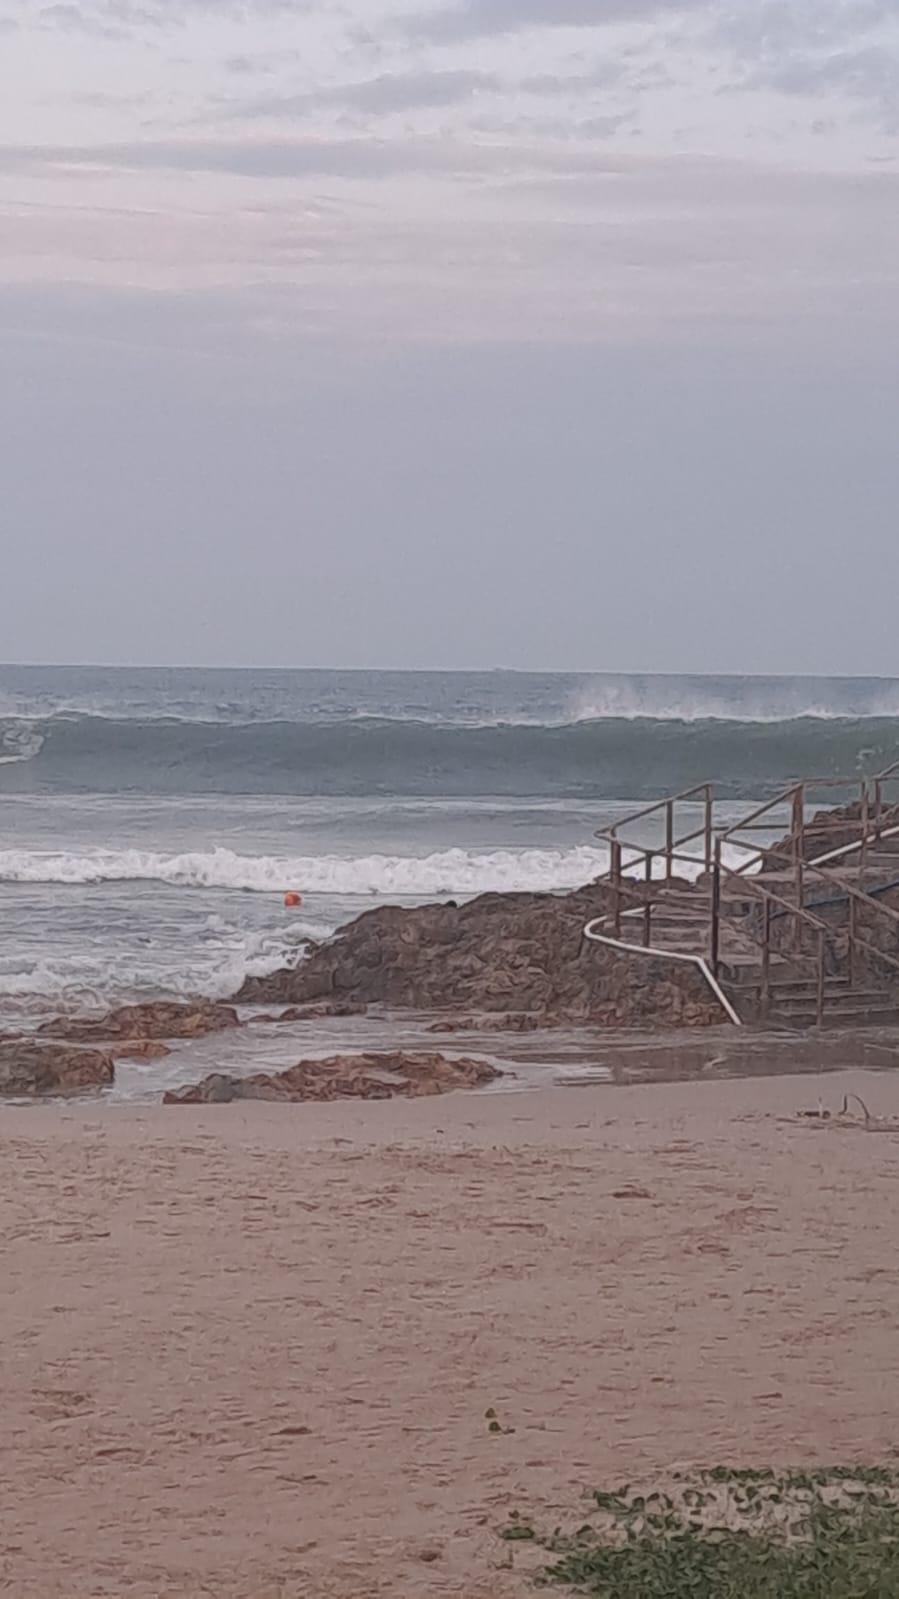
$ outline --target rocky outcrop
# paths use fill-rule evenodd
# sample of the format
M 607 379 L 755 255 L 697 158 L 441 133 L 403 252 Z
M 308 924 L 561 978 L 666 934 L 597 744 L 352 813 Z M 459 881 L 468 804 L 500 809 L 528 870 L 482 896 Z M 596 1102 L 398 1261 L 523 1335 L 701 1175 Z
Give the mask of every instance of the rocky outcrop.
M 862 831 L 862 806 L 858 800 L 848 805 L 820 810 L 804 823 L 801 854 L 806 861 L 811 861 L 831 854 L 860 839 Z M 795 841 L 789 834 L 766 851 L 764 856 L 765 868 L 771 870 L 783 870 L 795 857 Z M 899 806 L 885 807 L 880 819 L 880 827 L 885 830 L 899 826 Z M 836 866 L 845 865 L 845 860 L 831 863 Z M 869 810 L 868 829 L 872 827 L 871 814 Z
M 238 1014 L 232 1007 L 198 1000 L 190 1003 L 174 1002 L 155 1002 L 124 1006 L 101 1017 L 83 1018 L 56 1018 L 42 1025 L 38 1031 L 41 1036 L 63 1039 L 71 1042 L 132 1043 L 139 1041 L 172 1039 L 188 1040 L 234 1028 L 240 1025 Z M 135 1052 L 118 1049 L 119 1054 Z
M 451 1035 L 464 1032 L 501 1033 L 530 1033 L 556 1024 L 552 1016 L 529 1013 L 514 1013 L 456 1018 L 448 1018 L 436 1021 L 427 1028 L 427 1032 L 433 1035 Z
M 301 1006 L 293 1006 L 276 1014 L 266 1014 L 249 1017 L 250 1023 L 259 1024 L 294 1023 L 325 1019 L 344 1019 L 367 1014 L 367 1007 L 364 1003 L 344 1002 L 326 1002 Z
M 469 1014 L 521 1013 L 540 1018 L 541 1025 L 704 1026 L 722 1022 L 722 1013 L 696 969 L 665 960 L 621 954 L 583 940 L 584 924 L 608 912 L 609 887 L 598 883 L 568 895 L 490 894 L 463 905 L 434 905 L 417 908 L 384 907 L 364 914 L 324 945 L 316 946 L 299 966 L 262 978 L 249 979 L 237 995 L 237 1003 L 305 1005 L 323 1001 Z
M 114 1060 L 109 1052 L 79 1047 L 64 1043 L 41 1043 L 31 1039 L 8 1039 L 0 1041 L 0 1095 L 17 1098 L 68 1095 L 108 1086 L 114 1081 Z
M 446 1058 L 439 1054 L 398 1052 L 361 1054 L 302 1061 L 284 1072 L 240 1078 L 214 1073 L 196 1085 L 164 1094 L 164 1104 L 197 1104 L 228 1103 L 236 1100 L 331 1101 L 344 1098 L 379 1099 L 437 1096 L 457 1089 L 484 1087 L 502 1074 L 484 1061 Z
M 110 1040 L 109 1049 L 116 1059 L 151 1062 L 164 1058 L 172 1053 L 171 1049 L 159 1039 L 124 1039 L 120 1042 Z

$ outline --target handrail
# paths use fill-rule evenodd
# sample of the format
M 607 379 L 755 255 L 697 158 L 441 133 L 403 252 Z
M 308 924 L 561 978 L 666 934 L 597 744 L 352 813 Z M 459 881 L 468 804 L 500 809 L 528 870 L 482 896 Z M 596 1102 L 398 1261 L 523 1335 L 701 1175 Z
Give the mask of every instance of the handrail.
M 895 837 L 899 837 L 899 825 L 865 835 L 865 836 L 824 855 L 816 857 L 809 864 L 818 867 L 822 867 L 834 860 L 841 859 L 867 847 L 871 844 Z
M 597 831 L 595 835 L 599 839 L 610 833 L 616 835 L 620 828 L 631 825 L 665 810 L 668 805 L 684 802 L 702 796 L 708 799 L 714 785 L 706 783 L 665 798 L 645 808 L 622 819 L 611 828 Z
M 583 936 L 589 940 L 620 951 L 693 965 L 698 969 L 733 1025 L 743 1027 L 743 1022 L 716 979 L 704 957 L 628 944 L 618 939 L 612 938 L 595 931 L 605 923 L 606 918 L 599 918 L 585 927 Z
M 717 830 L 714 826 L 715 793 L 713 784 L 701 784 L 641 809 L 594 835 L 610 847 L 610 863 L 605 876 L 612 893 L 612 912 L 590 924 L 589 937 L 619 950 L 690 962 L 701 968 L 718 995 L 723 886 L 735 882 L 762 905 L 765 917 L 760 931 L 750 918 L 740 921 L 741 932 L 761 950 L 760 992 L 763 1014 L 769 1003 L 771 958 L 786 953 L 794 963 L 813 962 L 817 974 L 818 1020 L 822 1020 L 826 994 L 827 950 L 842 934 L 847 937 L 848 983 L 854 985 L 859 951 L 899 973 L 899 959 L 867 939 L 858 926 L 859 906 L 890 924 L 893 934 L 899 926 L 899 914 L 864 887 L 866 851 L 881 840 L 899 836 L 899 824 L 894 825 L 899 804 L 884 806 L 883 783 L 899 780 L 898 761 L 875 777 L 811 779 L 795 784 L 738 822 Z M 709 892 L 709 957 L 656 948 L 652 942 L 656 862 L 664 863 L 664 883 L 671 885 L 676 863 L 705 869 Z M 857 782 L 860 799 L 857 821 L 861 836 L 811 859 L 805 857 L 807 791 L 811 787 L 853 790 Z M 848 906 L 848 929 L 842 930 L 812 914 L 805 900 L 807 879 L 838 888 Z M 760 849 L 739 836 L 750 831 L 767 831 L 760 820 L 789 802 L 793 809 L 791 834 L 778 845 Z M 772 925 L 786 916 L 813 936 L 817 951 L 803 951 L 801 937 L 794 952 L 773 944 Z M 664 844 L 649 846 L 627 841 L 621 834 L 635 823 L 663 814 L 666 821 Z M 795 900 L 784 898 L 762 880 L 746 875 L 758 864 L 776 871 L 782 866 L 795 883 Z M 676 806 L 700 798 L 705 804 L 704 825 L 679 837 L 676 832 Z M 816 819 L 813 836 L 845 827 L 856 820 L 835 810 Z M 833 865 L 861 852 L 862 886 L 848 881 Z M 643 945 L 622 940 L 622 921 L 639 917 L 643 920 Z M 724 845 L 744 851 L 748 859 L 733 868 L 722 862 Z M 703 857 L 683 854 L 684 846 L 704 840 Z M 639 887 L 624 877 L 636 870 L 643 880 Z M 597 928 L 611 925 L 614 933 L 598 934 Z

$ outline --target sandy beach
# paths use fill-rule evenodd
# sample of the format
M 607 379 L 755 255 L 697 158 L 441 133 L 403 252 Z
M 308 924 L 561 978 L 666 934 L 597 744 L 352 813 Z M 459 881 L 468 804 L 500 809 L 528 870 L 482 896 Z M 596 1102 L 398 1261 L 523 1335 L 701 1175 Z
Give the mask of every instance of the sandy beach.
M 860 1089 L 876 1116 L 899 1115 L 899 1081 L 890 1074 L 548 1091 L 406 1103 L 205 1109 L 49 1108 L 5 1111 L 2 1124 L 4 1422 L 0 1590 L 21 1599 L 337 1599 L 518 1596 L 531 1592 L 528 1572 L 494 1531 L 515 1508 L 555 1523 L 575 1518 L 589 1490 L 687 1465 L 862 1462 L 887 1458 L 898 1441 L 899 1292 L 894 1267 L 899 1137 L 789 1121 L 801 1109 Z M 495 1410 L 504 1431 L 490 1434 L 486 1411 Z

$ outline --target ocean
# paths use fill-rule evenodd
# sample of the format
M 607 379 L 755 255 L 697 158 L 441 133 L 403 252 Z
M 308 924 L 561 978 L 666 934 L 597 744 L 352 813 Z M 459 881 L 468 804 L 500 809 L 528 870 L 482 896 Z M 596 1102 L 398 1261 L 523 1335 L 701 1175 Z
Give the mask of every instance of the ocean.
M 752 800 L 773 797 L 794 778 L 875 772 L 899 758 L 899 680 L 530 674 L 0 667 L 0 1030 L 55 1014 L 149 997 L 232 994 L 247 974 L 273 970 L 362 910 L 386 901 L 409 903 L 494 890 L 564 890 L 588 881 L 608 866 L 594 833 L 642 803 L 711 778 L 736 819 Z M 290 890 L 304 897 L 299 911 L 284 908 Z

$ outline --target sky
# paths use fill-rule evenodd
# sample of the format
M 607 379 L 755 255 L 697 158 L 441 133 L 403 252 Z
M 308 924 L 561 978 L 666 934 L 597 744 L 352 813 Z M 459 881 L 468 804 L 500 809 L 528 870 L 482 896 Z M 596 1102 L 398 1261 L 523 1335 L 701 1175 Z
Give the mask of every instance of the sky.
M 0 660 L 41 662 L 899 674 L 899 7 L 894 0 L 161 0 L 0 0 Z

